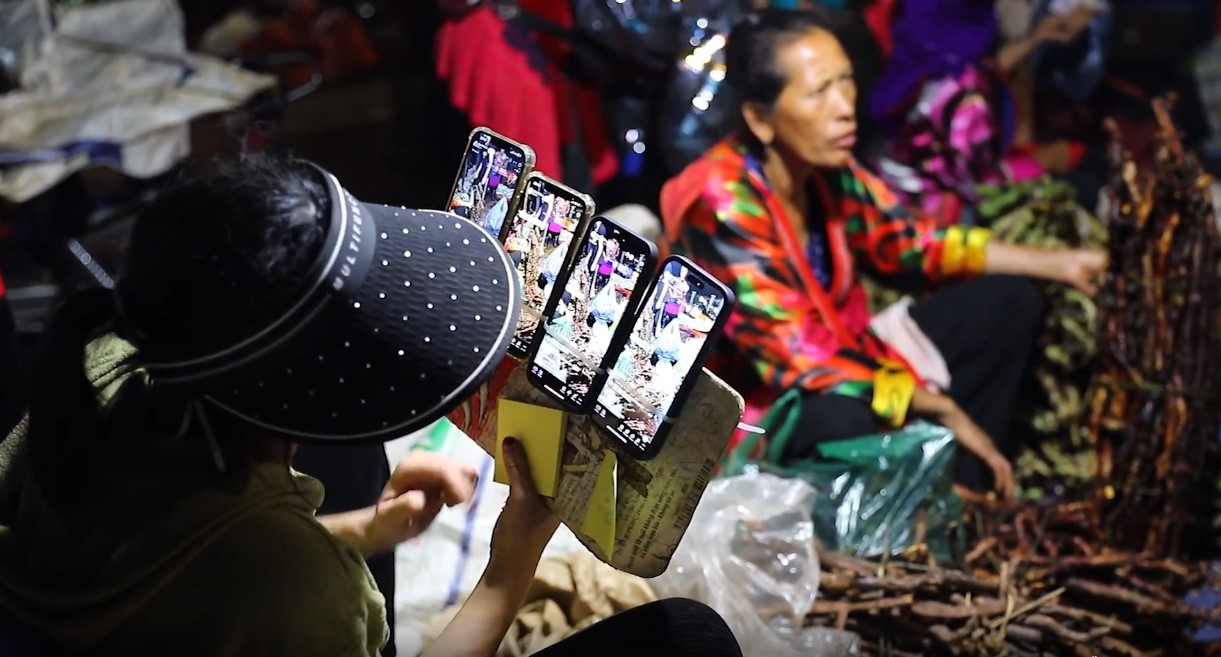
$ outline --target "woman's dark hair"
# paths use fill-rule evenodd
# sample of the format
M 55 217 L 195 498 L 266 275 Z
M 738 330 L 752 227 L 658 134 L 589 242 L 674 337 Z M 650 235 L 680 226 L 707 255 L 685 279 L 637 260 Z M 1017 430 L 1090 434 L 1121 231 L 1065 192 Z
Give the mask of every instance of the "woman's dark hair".
M 725 50 L 726 72 L 725 82 L 739 104 L 751 103 L 768 109 L 774 104 L 787 83 L 786 73 L 777 64 L 777 52 L 785 45 L 817 30 L 834 31 L 835 22 L 828 11 L 820 7 L 806 9 L 765 9 L 754 12 L 732 27 Z
M 139 346 L 143 340 L 198 342 L 231 342 L 247 334 L 295 301 L 302 280 L 321 248 L 330 214 L 325 180 L 317 170 L 301 160 L 257 155 L 215 162 L 203 171 L 184 174 L 161 191 L 140 213 L 133 226 L 116 290 L 93 289 L 68 298 L 50 320 L 34 364 L 29 409 L 27 448 L 33 472 L 48 499 L 56 505 L 77 502 L 90 483 L 91 464 L 100 449 L 129 438 L 120 427 L 147 427 L 153 418 L 161 417 L 172 435 L 184 417 L 184 401 L 159 397 L 157 390 L 134 383 L 125 386 L 105 417 L 99 408 L 96 393 L 86 376 L 83 352 L 90 340 L 113 329 Z

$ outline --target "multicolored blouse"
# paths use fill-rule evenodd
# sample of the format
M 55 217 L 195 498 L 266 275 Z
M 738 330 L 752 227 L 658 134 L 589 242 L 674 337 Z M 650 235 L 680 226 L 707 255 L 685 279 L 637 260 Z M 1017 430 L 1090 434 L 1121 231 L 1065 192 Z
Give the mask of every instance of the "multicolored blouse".
M 963 223 L 963 211 L 979 203 L 978 186 L 1034 178 L 1043 174 L 1043 170 L 1027 156 L 1010 152 L 1013 134 L 1012 105 L 1004 76 L 990 65 L 968 67 L 956 76 L 926 82 L 919 95 L 903 116 L 897 117 L 884 156 L 877 160 L 876 167 L 882 178 L 907 206 L 920 208 L 943 226 Z
M 938 227 L 934 219 L 907 211 L 884 183 L 855 162 L 818 174 L 813 182 L 823 201 L 830 284 L 819 284 L 778 198 L 773 194 L 758 165 L 741 144 L 733 139 L 720 143 L 664 186 L 662 208 L 670 248 L 685 254 L 735 291 L 738 303 L 727 324 L 723 355 L 711 367 L 746 397 L 749 405 L 766 408 L 779 394 L 793 387 L 857 397 L 870 405 L 883 424 L 903 425 L 917 379 L 899 356 L 872 333 L 865 292 L 857 279 L 858 265 L 882 274 L 921 273 L 932 283 L 983 272 L 989 232 L 980 228 Z

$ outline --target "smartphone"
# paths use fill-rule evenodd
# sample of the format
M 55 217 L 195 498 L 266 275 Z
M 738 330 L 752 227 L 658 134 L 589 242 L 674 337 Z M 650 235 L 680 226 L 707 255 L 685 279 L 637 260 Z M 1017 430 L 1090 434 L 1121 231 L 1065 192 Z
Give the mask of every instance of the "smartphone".
M 548 299 L 547 294 L 563 271 L 567 271 L 577 252 L 572 246 L 574 240 L 585 232 L 594 208 L 593 199 L 538 172 L 532 172 L 527 178 L 522 200 L 504 238 L 504 245 L 515 265 L 523 293 L 523 304 L 514 335 L 510 342 L 509 355 L 519 359 L 526 358 Z
M 470 134 L 458 173 L 448 199 L 446 209 L 484 227 L 490 234 L 502 241 L 508 218 L 513 216 L 528 174 L 535 165 L 535 154 L 531 148 L 492 131 L 485 127 L 477 127 Z
M 696 380 L 690 373 L 698 372 L 714 347 L 735 304 L 732 291 L 688 259 L 672 255 L 663 262 L 657 278 L 653 281 L 647 301 L 636 317 L 628 338 L 615 363 L 606 373 L 592 409 L 594 422 L 620 441 L 622 448 L 639 461 L 651 459 L 659 452 L 677 414 Z
M 591 404 L 594 381 L 605 367 L 608 356 L 616 351 L 627 338 L 626 328 L 643 298 L 657 260 L 657 249 L 651 242 L 606 218 L 598 216 L 593 218 L 583 236 L 578 240 L 573 260 L 547 292 L 547 301 L 531 350 L 526 375 L 534 385 L 574 412 L 585 413 Z

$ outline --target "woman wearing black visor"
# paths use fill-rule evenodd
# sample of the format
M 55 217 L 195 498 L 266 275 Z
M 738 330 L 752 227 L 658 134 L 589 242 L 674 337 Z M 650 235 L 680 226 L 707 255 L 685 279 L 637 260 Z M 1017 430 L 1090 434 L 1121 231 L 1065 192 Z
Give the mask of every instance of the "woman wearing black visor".
M 36 367 L 28 416 L 0 446 L 0 654 L 21 654 L 3 644 L 21 633 L 37 654 L 374 657 L 387 641 L 387 607 L 363 559 L 424 531 L 443 505 L 465 503 L 474 489 L 474 471 L 434 455 L 416 455 L 399 464 L 378 504 L 362 511 L 316 518 L 323 495 L 321 484 L 291 468 L 296 444 L 361 445 L 380 443 L 425 427 L 467 398 L 502 361 L 520 309 L 516 277 L 506 254 L 482 228 L 447 213 L 403 210 L 359 202 L 322 169 L 294 160 L 245 159 L 178 182 L 159 195 L 138 218 L 117 290 L 95 290 L 73 298 L 53 317 Z M 533 491 L 522 452 L 509 448 L 510 496 L 493 534 L 490 564 L 462 610 L 425 654 L 430 657 L 493 656 L 527 592 L 538 561 L 558 522 Z M 621 614 L 544 651 L 543 655 L 741 655 L 729 631 L 716 612 L 691 601 L 667 600 Z

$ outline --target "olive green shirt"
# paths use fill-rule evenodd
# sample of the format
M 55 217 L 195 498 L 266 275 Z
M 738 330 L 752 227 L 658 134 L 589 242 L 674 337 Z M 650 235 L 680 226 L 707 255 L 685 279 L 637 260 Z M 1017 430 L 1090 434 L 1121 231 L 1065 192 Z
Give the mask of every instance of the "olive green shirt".
M 168 439 L 164 450 L 136 462 L 116 458 L 97 494 L 97 510 L 83 516 L 63 517 L 47 503 L 25 462 L 24 422 L 0 446 L 0 603 L 24 623 L 42 630 L 73 653 L 202 657 L 276 656 L 374 657 L 388 638 L 385 603 L 359 551 L 334 537 L 314 517 L 324 495 L 320 482 L 281 465 L 257 464 L 233 467 L 223 476 L 216 472 L 211 453 L 201 445 Z M 130 372 L 122 370 L 131 346 L 109 335 L 93 343 L 86 351 L 87 370 L 104 404 Z

